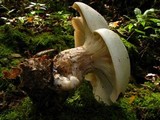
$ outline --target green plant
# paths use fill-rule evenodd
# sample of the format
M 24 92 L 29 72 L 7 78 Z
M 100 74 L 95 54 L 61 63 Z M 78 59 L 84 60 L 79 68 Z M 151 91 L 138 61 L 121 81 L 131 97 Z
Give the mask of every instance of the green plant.
M 136 18 L 137 19 L 130 19 L 130 22 L 126 27 L 129 33 L 132 32 L 140 33 L 139 34 L 138 38 L 146 38 L 150 37 L 153 40 L 158 37 L 160 37 L 159 29 L 158 28 L 160 25 L 160 20 L 158 14 L 160 11 L 152 8 L 148 10 L 147 10 L 142 14 L 141 10 L 137 8 L 136 7 L 134 11 Z
M 12 12 L 16 11 L 14 10 L 9 10 L 7 7 L 3 6 L 8 12 L 3 15 L 5 16 L 0 16 L 0 20 L 2 20 L 7 24 L 20 27 L 21 28 L 27 29 L 33 33 L 36 34 L 44 32 L 48 32 L 52 31 L 51 27 L 52 28 L 56 29 L 56 27 L 63 27 L 63 30 L 61 31 L 66 31 L 67 33 L 70 29 L 71 31 L 70 27 L 67 26 L 71 24 L 70 23 L 68 20 L 69 19 L 69 15 L 67 12 L 63 11 L 55 11 L 54 13 L 48 9 L 50 9 L 49 3 L 45 4 L 44 4 L 37 2 L 29 2 L 29 5 L 27 1 L 24 7 L 25 8 L 19 8 L 19 12 L 21 12 L 24 14 L 20 14 L 12 15 Z
M 22 119 L 26 120 L 31 119 L 29 115 L 30 115 L 33 109 L 32 108 L 32 102 L 31 101 L 27 96 L 20 104 L 18 107 L 10 109 L 10 110 L 3 112 L 4 113 L 0 115 L 0 120 L 22 120 Z M 35 115 L 31 116 L 34 117 L 34 116 Z
M 136 98 L 133 104 L 134 104 L 134 109 L 136 112 L 137 118 L 142 119 L 147 119 L 145 120 L 153 119 L 158 120 L 160 117 L 159 118 L 160 110 L 159 112 L 160 104 L 160 99 L 159 101 L 160 94 L 157 92 L 153 93 L 149 91 L 145 90 L 141 90 L 143 91 L 139 92 L 139 95 L 137 99 Z
M 118 27 L 118 32 L 122 35 L 122 39 L 124 42 L 124 43 L 128 49 L 130 55 L 132 66 L 137 66 L 132 69 L 134 73 L 134 74 L 138 74 L 143 77 L 149 72 L 152 72 L 154 68 L 153 66 L 159 66 L 159 57 L 160 49 L 159 44 L 160 46 L 160 39 L 159 41 L 160 36 L 160 32 L 159 28 L 160 24 L 160 17 L 159 15 L 160 11 L 152 8 L 147 10 L 143 13 L 142 12 L 140 9 L 136 8 L 135 8 L 134 12 L 136 17 L 132 18 L 125 16 L 130 20 L 124 24 L 119 28 Z M 155 70 L 153 71 L 157 71 L 159 70 Z M 137 73 L 134 72 L 138 71 L 137 72 Z M 142 72 L 143 70 L 143 74 Z

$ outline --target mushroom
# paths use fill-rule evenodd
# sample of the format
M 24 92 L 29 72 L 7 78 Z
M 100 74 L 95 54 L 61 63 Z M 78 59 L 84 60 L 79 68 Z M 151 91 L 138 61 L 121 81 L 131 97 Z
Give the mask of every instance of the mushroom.
M 101 28 L 108 28 L 108 24 L 107 22 L 102 15 L 97 12 L 97 11 L 85 4 L 81 2 L 75 2 L 72 7 L 79 12 L 79 13 L 81 17 L 73 17 L 72 20 L 72 26 L 74 27 L 75 31 L 74 35 L 75 41 L 75 47 L 80 46 L 84 44 L 85 39 L 84 37 L 91 37 L 92 32 L 94 32 L 94 30 Z M 87 33 L 87 36 L 86 35 Z
M 58 91 L 67 91 L 75 89 L 81 84 L 84 79 L 89 80 L 93 88 L 93 93 L 97 101 L 101 101 L 109 105 L 116 101 L 120 93 L 125 91 L 126 88 L 129 81 L 130 73 L 130 64 L 129 57 L 127 51 L 120 38 L 116 33 L 108 29 L 108 24 L 106 21 L 99 13 L 89 6 L 81 2 L 75 2 L 72 7 L 79 12 L 81 16 L 72 18 L 72 25 L 75 30 L 74 34 L 75 40 L 75 48 L 68 49 L 61 52 L 53 58 L 54 71 L 53 73 L 54 79 L 54 84 Z

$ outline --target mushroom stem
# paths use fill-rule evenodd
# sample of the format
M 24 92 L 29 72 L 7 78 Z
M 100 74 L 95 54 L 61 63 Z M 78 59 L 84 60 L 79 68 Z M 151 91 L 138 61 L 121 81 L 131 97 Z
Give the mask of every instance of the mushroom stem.
M 56 86 L 57 90 L 64 90 L 66 91 L 71 90 L 78 87 L 82 81 L 84 77 L 85 74 L 91 71 L 92 71 L 93 67 L 92 66 L 92 62 L 91 55 L 87 53 L 84 47 L 82 46 L 83 47 L 78 47 L 66 50 L 65 50 L 61 52 L 57 55 L 55 56 L 53 60 L 54 68 L 54 73 L 53 73 L 55 80 L 53 81 L 55 81 L 54 85 Z

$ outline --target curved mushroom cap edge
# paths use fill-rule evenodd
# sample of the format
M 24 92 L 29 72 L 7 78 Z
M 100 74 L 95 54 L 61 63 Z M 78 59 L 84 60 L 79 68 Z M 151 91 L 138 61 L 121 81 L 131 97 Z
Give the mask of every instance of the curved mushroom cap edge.
M 86 37 L 89 36 L 90 32 L 92 33 L 95 30 L 101 28 L 108 28 L 108 24 L 106 20 L 105 21 L 104 17 L 91 7 L 81 2 L 76 2 L 72 5 L 73 9 L 75 9 L 80 15 L 80 17 L 73 17 L 71 21 L 72 23 L 73 28 L 75 29 L 74 36 L 75 43 L 75 47 L 82 46 L 84 43 Z

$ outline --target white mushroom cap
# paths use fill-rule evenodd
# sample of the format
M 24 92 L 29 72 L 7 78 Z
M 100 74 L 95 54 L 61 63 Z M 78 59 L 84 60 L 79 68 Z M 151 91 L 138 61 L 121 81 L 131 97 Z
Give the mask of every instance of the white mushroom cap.
M 107 22 L 101 14 L 100 14 L 92 8 L 89 6 L 81 2 L 75 2 L 72 7 L 79 12 L 80 16 L 81 17 L 74 17 L 72 20 L 72 26 L 74 27 L 75 31 L 74 35 L 75 41 L 75 47 L 76 47 L 80 46 L 84 44 L 84 40 L 87 38 L 85 37 L 90 37 L 89 33 L 90 35 L 91 33 L 89 32 L 92 32 L 97 29 L 102 28 L 108 28 L 108 24 Z M 87 36 L 86 35 L 87 33 Z
M 73 6 L 74 9 L 78 10 L 79 14 L 80 12 L 80 17 L 76 17 L 72 19 L 72 24 L 75 30 L 75 46 L 81 46 L 86 49 L 87 53 L 91 55 L 91 58 L 93 62 L 93 66 L 94 68 L 93 72 L 86 75 L 86 79 L 88 79 L 91 83 L 93 88 L 93 92 L 95 97 L 98 101 L 102 101 L 108 105 L 116 101 L 120 93 L 125 91 L 126 88 L 129 80 L 130 74 L 130 64 L 129 57 L 127 51 L 120 38 L 117 34 L 112 31 L 108 29 L 108 25 L 104 18 L 97 12 L 86 4 L 79 2 L 75 2 Z
M 94 62 L 95 71 L 86 77 L 88 79 L 91 81 L 93 88 L 93 92 L 96 98 L 97 99 L 106 103 L 109 104 L 116 101 L 120 93 L 125 91 L 126 88 L 129 81 L 130 75 L 130 64 L 129 57 L 127 51 L 125 47 L 121 41 L 119 36 L 111 30 L 102 28 L 103 29 L 99 29 L 94 32 L 95 39 L 92 39 L 93 44 L 92 42 L 91 44 L 91 40 L 86 40 L 86 41 L 83 46 L 85 47 L 88 52 L 88 53 L 92 54 L 92 58 Z

